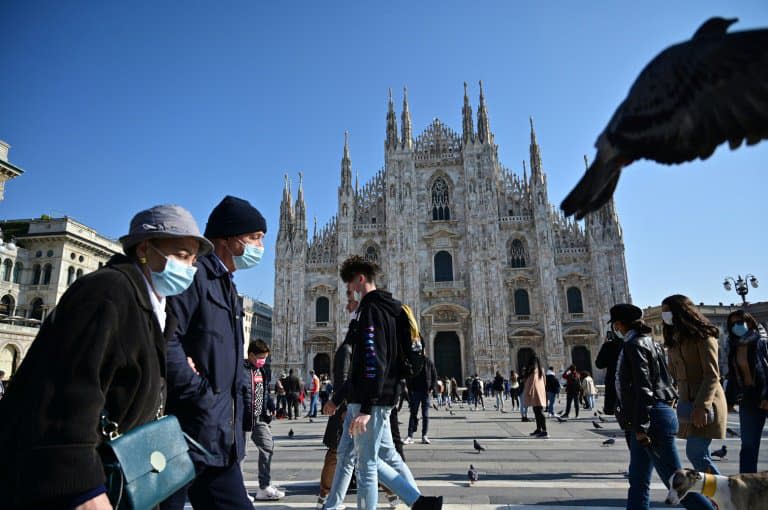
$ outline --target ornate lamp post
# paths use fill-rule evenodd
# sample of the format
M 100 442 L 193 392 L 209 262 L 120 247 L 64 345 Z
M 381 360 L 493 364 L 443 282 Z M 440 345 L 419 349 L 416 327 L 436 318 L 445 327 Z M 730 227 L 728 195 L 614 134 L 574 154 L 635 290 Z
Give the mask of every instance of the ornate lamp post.
M 740 275 L 735 279 L 729 276 L 724 279 L 723 285 L 726 291 L 734 290 L 742 298 L 743 306 L 747 304 L 746 297 L 749 291 L 748 281 L 753 288 L 757 288 L 759 284 L 758 280 L 753 274 L 746 274 L 744 278 Z

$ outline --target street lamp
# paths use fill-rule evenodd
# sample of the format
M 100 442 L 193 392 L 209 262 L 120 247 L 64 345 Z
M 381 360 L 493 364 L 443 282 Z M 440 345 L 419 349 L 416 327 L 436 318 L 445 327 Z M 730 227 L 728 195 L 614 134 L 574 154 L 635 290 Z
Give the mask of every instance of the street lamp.
M 744 278 L 740 275 L 735 279 L 732 277 L 725 277 L 723 284 L 725 290 L 730 291 L 734 287 L 735 292 L 741 297 L 744 305 L 746 305 L 746 296 L 749 291 L 747 281 L 753 288 L 757 288 L 759 284 L 758 280 L 753 274 L 746 274 Z

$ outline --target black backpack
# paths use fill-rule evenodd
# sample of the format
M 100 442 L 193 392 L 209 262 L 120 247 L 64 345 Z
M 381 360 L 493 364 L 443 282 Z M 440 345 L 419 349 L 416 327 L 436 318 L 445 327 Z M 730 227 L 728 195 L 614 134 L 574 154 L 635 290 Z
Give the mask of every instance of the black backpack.
M 401 312 L 396 319 L 397 329 L 398 353 L 397 359 L 400 377 L 408 380 L 417 376 L 425 369 L 426 359 L 424 348 L 424 343 L 419 330 L 418 324 L 409 305 L 402 304 Z

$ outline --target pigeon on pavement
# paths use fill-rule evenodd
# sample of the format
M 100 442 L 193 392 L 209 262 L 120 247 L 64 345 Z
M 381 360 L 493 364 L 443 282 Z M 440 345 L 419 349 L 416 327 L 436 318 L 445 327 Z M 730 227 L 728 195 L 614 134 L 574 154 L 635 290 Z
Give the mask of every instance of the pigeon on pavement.
M 469 484 L 471 485 L 478 481 L 479 479 L 479 474 L 472 464 L 470 464 L 469 469 L 467 475 L 468 476 Z
M 486 449 L 475 439 L 473 439 L 473 446 L 477 453 L 480 453 L 480 451 L 485 451 Z
M 713 17 L 702 24 L 690 40 L 669 47 L 656 56 L 642 71 L 631 87 L 628 94 L 596 141 L 597 155 L 579 182 L 560 205 L 566 216 L 575 215 L 577 220 L 600 208 L 612 198 L 623 168 L 640 159 L 649 159 L 665 164 L 678 164 L 698 158 L 707 159 L 719 145 L 727 141 L 731 149 L 738 148 L 745 139 L 748 146 L 768 138 L 768 28 L 727 33 L 728 27 L 739 20 Z
M 711 457 L 716 457 L 721 459 L 721 460 L 725 458 L 727 455 L 727 449 L 726 445 L 723 445 L 720 449 L 715 451 L 711 452 Z
M 603 428 L 598 422 L 593 420 L 592 423 L 594 428 L 597 429 L 601 429 Z
M 289 438 L 293 438 L 294 436 L 294 432 L 292 428 L 290 430 L 289 428 L 288 436 Z
M 615 444 L 615 438 L 610 438 L 602 442 L 602 445 L 605 446 L 610 446 L 614 444 Z
M 740 437 L 740 434 L 735 429 L 728 427 L 726 430 L 727 435 L 731 437 Z

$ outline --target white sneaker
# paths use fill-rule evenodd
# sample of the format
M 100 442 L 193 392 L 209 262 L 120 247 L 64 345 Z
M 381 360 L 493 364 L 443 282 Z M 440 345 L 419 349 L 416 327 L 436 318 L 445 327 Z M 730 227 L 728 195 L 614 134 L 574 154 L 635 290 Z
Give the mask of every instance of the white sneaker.
M 388 495 L 388 502 L 389 506 L 391 509 L 395 509 L 400 504 L 400 500 L 398 496 L 394 494 L 390 494 L 392 495 Z
M 257 500 L 276 500 L 281 499 L 286 494 L 278 490 L 274 486 L 269 486 L 264 489 L 259 489 L 256 491 L 255 498 Z
M 327 498 L 322 496 L 318 496 L 318 497 L 316 505 L 316 510 L 323 510 Z
M 255 498 L 249 494 L 247 492 L 246 494 L 250 502 L 253 503 L 255 502 Z
M 423 437 L 422 435 L 422 441 L 421 439 L 422 444 L 431 444 L 428 437 L 425 434 Z
M 412 437 L 408 436 L 403 440 L 403 444 L 406 445 L 413 444 L 413 440 Z

